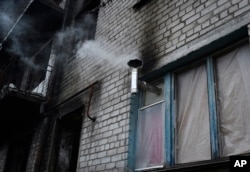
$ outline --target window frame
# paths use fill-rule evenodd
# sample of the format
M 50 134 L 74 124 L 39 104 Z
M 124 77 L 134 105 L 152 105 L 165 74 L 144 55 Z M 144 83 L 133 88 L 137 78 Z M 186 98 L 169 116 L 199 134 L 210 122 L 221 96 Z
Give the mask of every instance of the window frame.
M 164 90 L 165 112 L 165 165 L 160 171 L 166 169 L 173 170 L 178 169 L 201 168 L 205 167 L 206 168 L 210 166 L 215 166 L 219 164 L 225 167 L 228 167 L 229 157 L 222 157 L 220 154 L 220 149 L 219 124 L 219 119 L 217 111 L 218 107 L 216 98 L 217 94 L 215 71 L 214 60 L 217 56 L 221 56 L 227 52 L 238 48 L 246 43 L 250 44 L 248 41 L 248 37 L 243 37 L 233 41 L 231 43 L 224 43 L 222 47 L 218 44 L 216 51 L 212 51 L 215 53 L 210 53 L 206 52 L 206 55 L 201 56 L 196 58 L 191 57 L 190 60 L 186 60 L 183 58 L 182 62 L 178 61 L 178 64 L 174 63 L 173 67 L 165 66 L 169 70 L 159 70 L 158 76 L 163 77 L 164 83 Z M 203 161 L 180 164 L 175 164 L 175 121 L 176 117 L 175 110 L 175 77 L 174 73 L 187 68 L 191 68 L 195 65 L 199 64 L 200 61 L 204 61 L 206 67 L 207 77 L 208 104 L 209 109 L 210 131 L 211 153 L 211 160 L 207 160 Z M 141 100 L 142 94 L 141 90 L 139 90 L 139 94 L 132 96 L 131 101 L 132 112 L 130 118 L 130 122 L 139 114 L 132 109 L 139 109 L 141 104 Z M 131 155 L 129 152 L 128 167 L 131 169 L 136 170 L 133 167 L 133 163 L 131 163 Z M 155 78 L 157 73 L 153 72 L 155 74 L 149 74 L 150 78 Z M 129 139 L 135 141 L 129 134 Z M 137 98 L 137 106 L 134 105 Z M 134 147 L 129 144 L 129 148 Z M 240 155 L 250 155 L 250 153 L 245 154 Z M 133 128 L 131 131 L 136 132 Z M 146 77 L 141 79 L 147 79 L 147 75 Z M 130 130 L 132 125 L 130 124 Z M 232 33 L 233 35 L 236 33 Z
M 160 165 L 153 166 L 140 168 L 135 168 L 135 171 L 153 170 L 158 169 L 164 168 L 166 159 L 165 154 L 163 154 L 164 158 L 163 156 L 164 164 Z M 165 108 L 165 103 L 164 99 L 153 103 L 149 105 L 144 106 L 138 109 L 138 117 L 139 115 L 140 114 L 142 110 L 149 108 L 156 105 L 162 104 L 164 110 Z M 163 150 L 166 151 L 165 148 L 165 142 L 166 140 L 164 136 L 165 135 L 165 131 L 163 128 Z M 165 120 L 166 116 L 165 118 L 165 114 L 164 111 L 162 115 L 164 120 Z M 165 122 L 161 122 L 164 124 L 162 124 L 165 129 L 165 124 L 166 126 Z M 138 138 L 137 136 L 136 140 L 137 142 L 137 138 Z
M 213 126 L 211 123 L 211 116 L 209 100 L 210 100 L 209 95 L 210 89 L 209 91 L 208 75 L 209 71 L 208 70 L 209 66 L 207 64 L 207 57 L 203 58 L 202 58 L 190 64 L 183 67 L 179 68 L 172 72 L 171 71 L 172 79 L 173 87 L 172 91 L 174 95 L 172 98 L 173 98 L 173 104 L 172 106 L 174 110 L 174 113 L 172 114 L 174 119 L 174 137 L 173 144 L 174 150 L 173 148 L 174 154 L 174 159 L 172 160 L 174 165 L 191 164 L 196 164 L 208 161 L 211 161 L 213 158 L 213 153 L 212 140 L 211 138 L 212 134 L 210 133 L 214 132 Z M 211 159 L 209 160 L 204 160 L 191 162 L 181 163 L 177 163 L 176 161 L 177 156 L 176 155 L 177 147 L 176 149 L 177 139 L 177 133 L 176 129 L 177 125 L 177 96 L 176 98 L 178 90 L 179 91 L 177 88 L 177 75 L 180 73 L 187 72 L 192 69 L 200 67 L 200 66 L 204 66 L 206 73 L 207 89 L 207 93 L 208 101 L 207 99 L 208 105 L 208 111 L 209 125 L 210 141 L 210 151 Z
M 162 103 L 164 111 L 163 114 L 164 121 L 163 124 L 164 128 L 163 131 L 164 135 L 163 136 L 163 149 L 166 153 L 166 150 L 165 145 L 166 139 L 164 136 L 165 134 L 166 136 L 165 130 L 166 126 L 165 119 L 166 118 L 165 113 L 165 98 L 164 92 L 165 94 L 164 86 L 165 84 L 163 78 L 160 78 L 152 82 L 152 85 L 156 85 L 163 84 L 163 89 L 162 87 L 163 95 L 162 99 L 157 101 L 150 104 L 146 104 L 146 91 L 148 90 L 140 90 L 138 98 L 140 99 L 138 108 L 137 109 L 137 120 L 136 124 L 138 124 L 138 117 L 142 110 L 146 109 L 151 107 Z M 161 169 L 165 167 L 166 158 L 166 154 L 165 153 L 163 154 L 164 164 L 162 165 L 160 165 L 142 168 L 134 168 L 135 172 L 136 171 L 152 170 Z M 135 143 L 137 141 L 138 135 L 135 139 Z M 135 155 L 137 150 L 135 145 Z M 137 135 L 137 126 L 136 127 L 136 136 Z M 134 164 L 136 167 L 136 160 L 135 158 L 135 164 Z
M 223 58 L 224 58 L 223 56 L 233 52 L 233 51 L 241 48 L 244 46 L 249 46 L 250 48 L 250 40 L 247 38 L 246 38 L 239 41 L 234 44 L 229 46 L 222 50 L 213 54 L 211 58 L 214 61 L 212 65 L 213 69 L 214 84 L 215 98 L 214 96 L 215 102 L 215 106 L 217 110 L 219 110 L 220 106 L 219 107 L 218 92 L 219 88 L 217 72 L 218 72 L 216 69 L 216 59 Z M 219 111 L 217 111 L 216 112 L 217 119 L 217 123 L 218 139 L 217 137 L 218 147 L 217 158 L 222 159 L 229 159 L 230 156 L 236 156 L 240 155 L 244 156 L 245 155 L 250 156 L 250 152 L 246 153 L 241 153 L 229 155 L 222 155 L 222 147 L 223 147 L 221 138 L 222 138 L 220 134 L 221 134 L 220 123 L 221 125 L 220 118 L 221 118 L 220 115 Z

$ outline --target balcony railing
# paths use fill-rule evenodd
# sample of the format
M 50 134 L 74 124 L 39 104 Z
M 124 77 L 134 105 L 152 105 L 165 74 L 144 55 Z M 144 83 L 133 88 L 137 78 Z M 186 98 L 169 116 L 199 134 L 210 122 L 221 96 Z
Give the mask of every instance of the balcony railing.
M 47 96 L 47 90 L 49 85 L 50 77 L 52 71 L 53 63 L 54 63 L 52 59 L 50 57 L 50 59 L 46 68 L 46 69 L 41 68 L 37 68 L 35 69 L 25 65 L 19 61 L 15 60 L 11 61 L 5 68 L 4 70 L 0 70 L 0 95 L 2 92 L 2 94 L 7 91 L 13 91 L 19 93 L 25 94 L 26 95 L 39 97 L 44 98 Z

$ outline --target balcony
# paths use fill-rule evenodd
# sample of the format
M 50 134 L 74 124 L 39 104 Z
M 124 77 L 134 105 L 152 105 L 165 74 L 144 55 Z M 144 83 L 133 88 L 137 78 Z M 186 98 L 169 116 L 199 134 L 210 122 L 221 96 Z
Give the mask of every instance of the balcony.
M 34 1 L 28 1 L 24 4 L 16 4 L 18 10 L 13 15 L 11 10 L 3 10 L 6 19 L 12 17 L 13 21 L 10 21 L 8 27 L 3 20 L 0 24 L 3 28 L 0 32 L 0 99 L 8 93 L 30 99 L 31 98 L 37 98 L 42 100 L 46 98 L 51 73 L 54 62 L 54 58 L 50 57 L 53 37 L 57 31 L 61 28 L 64 14 L 62 9 L 57 6 L 61 1 L 44 0 Z

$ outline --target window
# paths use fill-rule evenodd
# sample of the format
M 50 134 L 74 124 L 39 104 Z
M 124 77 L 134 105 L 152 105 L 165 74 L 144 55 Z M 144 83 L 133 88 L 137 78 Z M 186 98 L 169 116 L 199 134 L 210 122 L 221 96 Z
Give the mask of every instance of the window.
M 146 90 L 144 97 L 143 107 L 139 110 L 137 129 L 137 141 L 136 148 L 137 146 L 136 159 L 136 169 L 140 170 L 154 168 L 159 167 L 163 167 L 164 163 L 164 110 L 163 91 L 159 96 L 153 93 Z M 161 87 L 164 85 L 162 84 L 156 86 Z
M 79 148 L 82 120 L 82 108 L 79 108 L 70 113 L 65 115 L 59 119 L 57 119 L 56 126 L 57 133 L 56 133 L 54 137 L 56 138 L 55 143 L 56 147 L 55 152 L 53 166 L 54 171 L 61 171 L 59 172 L 66 171 L 73 171 L 71 172 L 76 171 Z
M 237 45 L 211 55 L 207 57 L 201 58 L 198 62 L 194 62 L 183 68 L 167 72 L 164 76 L 164 82 L 159 85 L 164 91 L 160 97 L 147 91 L 141 96 L 142 103 L 136 115 L 136 122 L 135 149 L 135 165 L 131 168 L 142 170 L 154 168 L 171 168 L 186 167 L 201 166 L 205 164 L 213 164 L 215 160 L 224 163 L 230 155 L 250 154 L 250 126 L 247 121 L 250 121 L 250 82 L 249 78 L 250 72 L 250 60 L 249 56 L 250 52 L 250 44 L 247 44 L 243 41 Z M 137 112 L 132 110 L 133 113 Z
M 226 156 L 245 153 L 250 153 L 250 125 L 248 124 L 250 120 L 250 80 L 249 81 L 250 67 L 249 69 L 250 61 L 249 55 L 250 53 L 250 49 L 249 45 L 245 45 L 215 60 L 216 72 L 217 89 L 218 97 L 217 95 L 218 112 L 220 123 L 219 125 L 220 129 L 221 153 L 221 156 Z
M 205 63 L 196 67 L 177 73 L 175 77 L 176 101 L 176 132 L 175 134 L 176 163 L 183 163 L 192 162 L 211 159 L 209 119 L 208 101 L 207 82 L 206 80 L 207 76 Z

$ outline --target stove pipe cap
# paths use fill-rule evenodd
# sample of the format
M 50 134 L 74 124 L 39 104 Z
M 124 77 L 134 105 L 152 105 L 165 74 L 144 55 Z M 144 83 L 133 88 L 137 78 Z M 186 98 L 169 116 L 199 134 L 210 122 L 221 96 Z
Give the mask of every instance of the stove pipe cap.
M 137 68 L 142 66 L 142 61 L 138 59 L 133 59 L 129 61 L 127 62 L 129 63 L 127 63 L 129 67 Z

